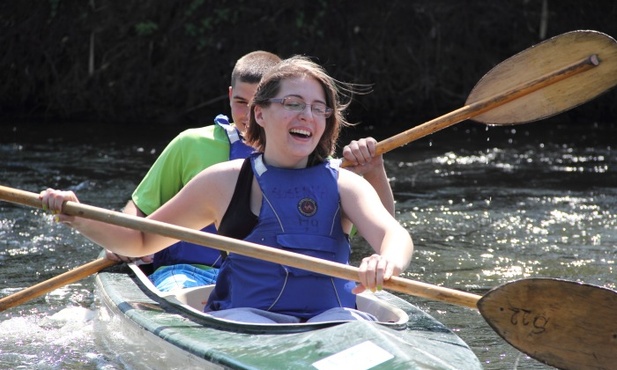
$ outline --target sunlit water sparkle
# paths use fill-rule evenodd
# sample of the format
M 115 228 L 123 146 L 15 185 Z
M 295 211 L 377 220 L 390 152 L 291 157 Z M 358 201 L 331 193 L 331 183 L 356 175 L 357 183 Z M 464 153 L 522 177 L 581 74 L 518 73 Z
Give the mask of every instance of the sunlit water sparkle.
M 617 242 L 617 158 L 611 141 L 617 131 L 613 125 L 606 132 L 599 126 L 580 128 L 559 126 L 538 131 L 528 128 L 483 130 L 471 125 L 463 125 L 447 135 L 442 134 L 416 142 L 387 154 L 385 158 L 397 202 L 397 219 L 412 233 L 416 249 L 412 264 L 404 276 L 420 281 L 481 294 L 498 285 L 515 279 L 542 276 L 569 279 L 615 288 L 615 265 Z M 162 132 L 151 138 L 111 133 L 94 127 L 74 137 L 54 136 L 53 132 L 23 130 L 0 138 L 0 158 L 2 165 L 2 185 L 37 192 L 47 187 L 70 188 L 78 193 L 83 203 L 119 210 L 157 155 L 177 131 Z M 0 369 L 126 369 L 116 350 L 96 336 L 96 322 L 100 311 L 93 289 L 93 278 L 88 278 L 0 314 Z M 96 258 L 99 248 L 69 229 L 54 223 L 50 215 L 36 209 L 0 202 L 0 296 L 5 296 Z M 451 328 L 469 344 L 488 369 L 551 369 L 514 349 L 496 334 L 476 311 L 448 304 L 401 295 L 415 303 Z M 354 262 L 369 252 L 362 240 L 354 239 Z

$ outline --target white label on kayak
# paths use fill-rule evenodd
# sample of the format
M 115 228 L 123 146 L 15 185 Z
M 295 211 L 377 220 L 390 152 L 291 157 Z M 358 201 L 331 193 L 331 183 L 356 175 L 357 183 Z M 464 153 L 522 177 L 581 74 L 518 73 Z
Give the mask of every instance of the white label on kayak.
M 393 358 L 393 355 L 370 341 L 366 341 L 323 359 L 313 363 L 313 366 L 319 370 L 337 370 L 344 369 L 367 370 Z

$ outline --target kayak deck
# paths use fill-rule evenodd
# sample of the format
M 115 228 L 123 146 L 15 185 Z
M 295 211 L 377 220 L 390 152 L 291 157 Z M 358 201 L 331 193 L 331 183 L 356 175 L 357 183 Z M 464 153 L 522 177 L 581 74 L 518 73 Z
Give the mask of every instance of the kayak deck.
M 220 369 L 314 369 L 325 370 L 345 368 L 364 369 L 458 369 L 482 369 L 480 362 L 465 342 L 435 319 L 410 303 L 387 292 L 365 293 L 358 295 L 358 308 L 375 314 L 382 322 L 351 321 L 308 324 L 278 324 L 268 325 L 239 323 L 215 318 L 200 311 L 211 286 L 188 289 L 173 294 L 157 291 L 137 266 L 120 265 L 98 273 L 96 279 L 98 297 L 101 301 L 100 340 L 121 353 L 122 361 L 145 368 L 189 368 L 194 367 Z

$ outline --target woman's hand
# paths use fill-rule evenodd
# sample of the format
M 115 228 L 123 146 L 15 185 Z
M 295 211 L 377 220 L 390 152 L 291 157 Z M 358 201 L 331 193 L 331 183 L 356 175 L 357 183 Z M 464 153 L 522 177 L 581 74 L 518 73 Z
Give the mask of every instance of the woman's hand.
M 41 192 L 39 196 L 41 200 L 43 210 L 47 210 L 53 213 L 55 221 L 71 225 L 74 221 L 76 217 L 62 214 L 64 203 L 68 201 L 79 203 L 79 201 L 73 191 L 62 191 L 49 188 L 46 190 Z
M 54 220 L 66 224 L 78 231 L 84 236 L 93 242 L 113 252 L 118 253 L 115 257 L 124 256 L 143 258 L 163 248 L 158 246 L 149 249 L 144 246 L 144 234 L 139 231 L 126 227 L 115 225 L 109 222 L 92 220 L 84 217 L 72 216 L 63 213 L 66 202 L 80 203 L 78 199 L 72 191 L 63 191 L 52 189 L 48 189 L 40 193 L 39 197 L 41 200 L 43 209 L 51 211 L 55 215 Z M 152 238 L 159 237 L 153 234 Z M 114 257 L 108 258 L 114 261 Z
M 386 258 L 378 254 L 374 254 L 370 256 L 363 258 L 362 262 L 359 268 L 359 280 L 360 284 L 354 288 L 352 292 L 355 294 L 361 293 L 367 289 L 373 291 L 382 289 L 384 281 L 389 280 L 394 275 L 398 275 L 400 272 L 396 264 L 390 261 Z
M 346 168 L 359 175 L 364 176 L 375 171 L 381 171 L 383 167 L 383 155 L 376 156 L 376 150 L 377 142 L 373 137 L 368 137 L 357 140 L 354 140 L 344 147 L 342 152 L 344 159 L 352 164 Z

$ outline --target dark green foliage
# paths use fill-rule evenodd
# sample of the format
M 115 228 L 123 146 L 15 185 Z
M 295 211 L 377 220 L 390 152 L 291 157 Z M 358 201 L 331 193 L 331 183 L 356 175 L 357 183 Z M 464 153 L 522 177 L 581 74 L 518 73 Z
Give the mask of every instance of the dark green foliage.
M 286 57 L 296 54 L 312 55 L 339 80 L 373 85 L 373 94 L 358 96 L 352 106 L 351 119 L 379 126 L 414 125 L 461 107 L 473 86 L 492 67 L 512 55 L 541 41 L 544 0 L 462 1 L 445 0 L 387 1 L 304 1 L 276 2 L 261 0 L 207 0 L 173 1 L 103 0 L 73 1 L 51 0 L 27 1 L 3 1 L 0 8 L 0 119 L 92 120 L 135 123 L 148 122 L 175 123 L 192 126 L 208 123 L 216 113 L 228 111 L 226 93 L 232 67 L 238 57 L 252 50 L 265 49 Z M 594 29 L 617 37 L 617 2 L 610 0 L 583 2 L 576 0 L 547 0 L 545 38 L 576 29 Z M 578 108 L 576 114 L 594 115 L 594 119 L 616 119 L 615 98 L 603 98 Z

